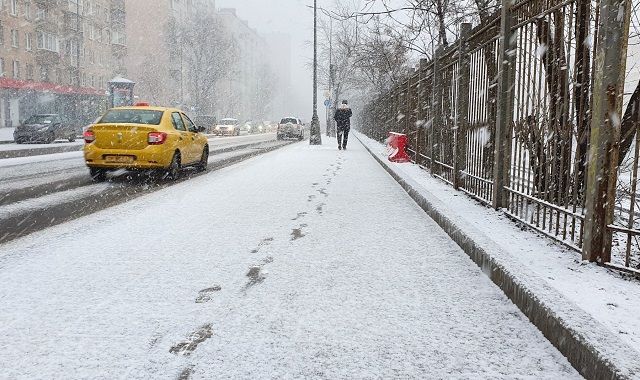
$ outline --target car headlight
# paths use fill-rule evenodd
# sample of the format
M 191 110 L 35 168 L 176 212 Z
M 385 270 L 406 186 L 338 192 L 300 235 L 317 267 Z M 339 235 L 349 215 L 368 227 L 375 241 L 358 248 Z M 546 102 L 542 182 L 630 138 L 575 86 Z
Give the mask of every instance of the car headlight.
M 41 127 L 43 128 L 38 129 L 38 131 L 43 132 L 45 132 L 49 130 L 49 127 L 47 126 L 45 127 Z

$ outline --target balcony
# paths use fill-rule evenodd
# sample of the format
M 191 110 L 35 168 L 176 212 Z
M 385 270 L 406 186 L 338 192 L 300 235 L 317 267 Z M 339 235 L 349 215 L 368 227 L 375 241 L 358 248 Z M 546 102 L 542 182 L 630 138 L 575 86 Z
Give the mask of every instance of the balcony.
M 41 65 L 55 65 L 59 63 L 62 56 L 57 52 L 41 49 L 36 50 L 35 58 L 36 62 Z
M 33 2 L 42 8 L 50 9 L 58 6 L 59 1 L 57 0 L 33 0 Z
M 110 5 L 112 10 L 113 9 L 118 9 L 124 11 L 125 9 L 125 0 L 111 0 Z
M 116 57 L 120 57 L 120 58 L 125 56 L 127 51 L 127 46 L 123 44 L 114 43 L 112 44 L 111 45 L 111 51 L 112 55 Z
M 35 19 L 33 23 L 36 29 L 42 31 L 53 34 L 58 34 L 60 29 L 58 24 L 57 21 L 56 21 L 49 19 Z

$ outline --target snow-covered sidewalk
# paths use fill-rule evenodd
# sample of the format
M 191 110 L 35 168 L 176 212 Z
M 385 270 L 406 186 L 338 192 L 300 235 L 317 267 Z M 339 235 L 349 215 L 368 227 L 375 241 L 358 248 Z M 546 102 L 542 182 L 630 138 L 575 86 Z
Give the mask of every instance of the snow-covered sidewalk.
M 163 189 L 107 210 L 39 232 L 0 246 L 0 378 L 13 379 L 309 379 L 480 378 L 503 379 L 576 379 L 580 377 L 564 358 L 470 259 L 405 193 L 354 137 L 348 151 L 338 151 L 330 138 L 320 147 L 299 143 Z
M 619 371 L 617 375 L 623 378 L 640 378 L 640 310 L 638 295 L 640 291 L 640 280 L 582 261 L 580 255 L 534 232 L 522 229 L 499 212 L 483 206 L 463 193 L 433 177 L 426 171 L 411 163 L 398 164 L 389 162 L 385 156 L 386 150 L 385 146 L 361 134 L 355 134 L 377 159 L 418 202 L 422 202 L 431 215 L 455 237 L 471 257 L 476 256 L 489 277 L 496 278 L 496 282 L 517 302 L 518 297 L 528 303 L 524 307 L 530 310 L 530 318 L 536 319 L 537 326 L 554 331 L 558 342 L 567 346 L 565 350 L 581 356 L 580 349 L 597 353 L 593 362 L 603 368 L 604 363 Z M 571 347 L 569 336 L 574 340 L 575 347 Z M 556 325 L 548 326 L 549 320 Z
M 14 142 L 13 135 L 14 128 L 9 128 L 1 127 L 0 130 L 0 144 L 9 143 Z

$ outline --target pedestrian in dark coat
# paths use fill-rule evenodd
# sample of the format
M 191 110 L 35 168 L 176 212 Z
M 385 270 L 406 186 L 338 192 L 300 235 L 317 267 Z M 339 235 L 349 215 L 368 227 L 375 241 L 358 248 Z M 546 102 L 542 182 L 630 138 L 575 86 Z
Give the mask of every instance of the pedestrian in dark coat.
M 352 115 L 352 110 L 348 104 L 347 100 L 343 100 L 342 103 L 338 107 L 334 115 L 334 119 L 337 124 L 337 133 L 338 149 L 342 150 L 347 148 L 348 137 L 350 129 L 350 118 Z

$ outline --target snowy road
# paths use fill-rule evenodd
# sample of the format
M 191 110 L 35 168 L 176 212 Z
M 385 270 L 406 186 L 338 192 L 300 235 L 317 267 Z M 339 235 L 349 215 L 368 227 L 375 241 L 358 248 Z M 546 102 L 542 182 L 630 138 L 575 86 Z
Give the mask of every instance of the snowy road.
M 148 192 L 173 184 L 172 180 L 150 181 L 144 173 L 133 173 L 122 171 L 108 183 L 93 183 L 88 175 L 88 171 L 83 159 L 83 151 L 22 156 L 0 160 L 0 244 L 43 228 L 79 217 L 113 205 L 121 203 Z M 215 170 L 238 161 L 276 149 L 289 143 L 285 141 L 276 141 L 273 134 L 223 139 L 210 139 L 210 147 L 209 170 Z M 187 178 L 203 174 L 188 170 Z M 28 149 L 14 152 L 30 153 Z
M 299 143 L 140 197 L 133 201 L 0 245 L 0 379 L 264 379 L 288 378 L 369 379 L 575 379 L 580 377 L 566 360 L 437 225 L 416 204 L 355 140 L 346 152 L 336 150 L 332 140 L 320 147 Z

